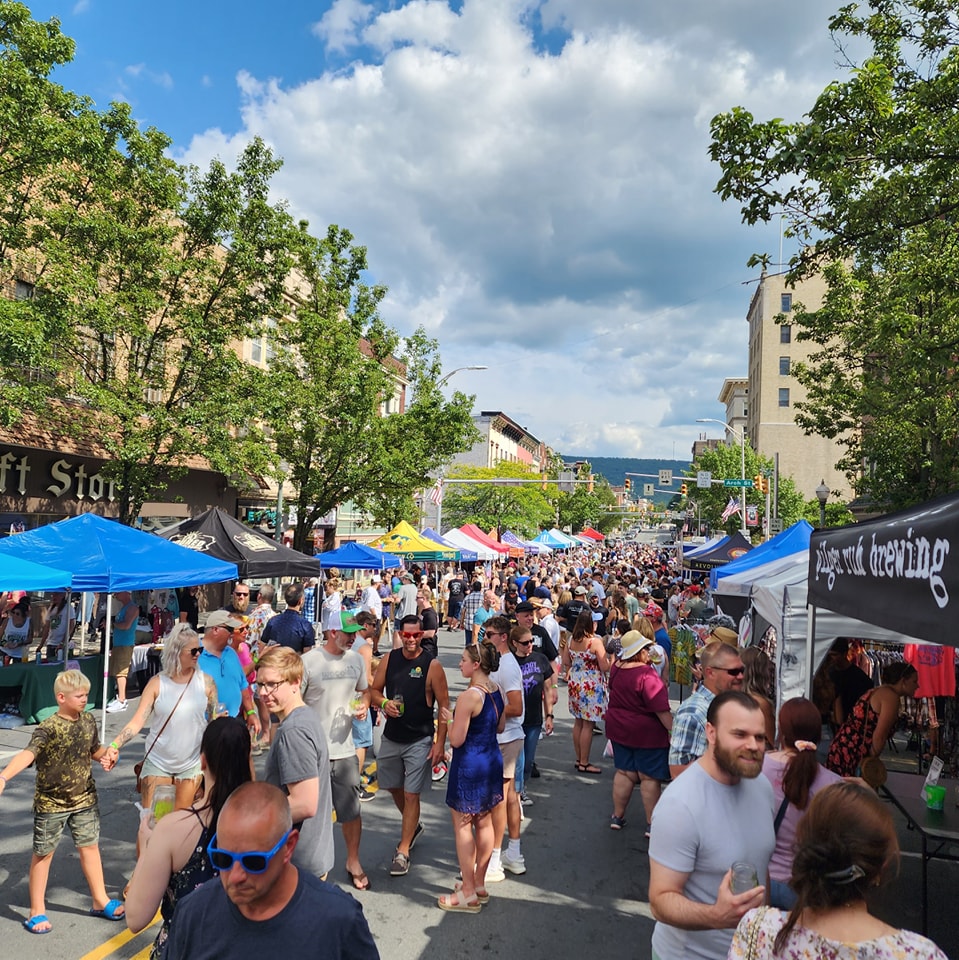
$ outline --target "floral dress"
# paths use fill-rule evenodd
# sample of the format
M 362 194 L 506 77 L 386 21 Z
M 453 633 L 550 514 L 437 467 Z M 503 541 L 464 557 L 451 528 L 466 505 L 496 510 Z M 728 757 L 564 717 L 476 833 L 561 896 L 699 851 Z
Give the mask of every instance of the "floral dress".
M 788 913 L 774 908 L 759 908 L 747 912 L 740 922 L 727 955 L 727 960 L 818 960 L 947 960 L 946 955 L 931 941 L 914 932 L 903 930 L 881 937 L 856 943 L 830 940 L 809 929 L 798 926 L 791 931 L 782 953 L 773 954 L 775 937 L 786 921 Z
M 576 719 L 591 721 L 601 721 L 605 715 L 608 697 L 606 676 L 600 668 L 596 653 L 589 649 L 578 651 L 568 648 L 571 664 L 568 672 L 567 681 L 570 714 Z
M 861 763 L 869 753 L 879 717 L 870 702 L 872 690 L 863 694 L 837 732 L 830 746 L 825 766 L 830 770 L 842 777 L 858 775 Z

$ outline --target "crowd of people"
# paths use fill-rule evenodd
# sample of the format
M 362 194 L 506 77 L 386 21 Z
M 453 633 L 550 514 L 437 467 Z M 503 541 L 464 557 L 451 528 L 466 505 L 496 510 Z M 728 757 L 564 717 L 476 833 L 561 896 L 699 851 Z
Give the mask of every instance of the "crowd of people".
M 334 829 L 343 832 L 345 882 L 358 891 L 374 887 L 362 863 L 362 804 L 373 799 L 369 752 L 375 749 L 375 782 L 396 808 L 398 837 L 388 871 L 394 879 L 408 875 L 422 833 L 421 797 L 432 782 L 444 781 L 460 878 L 435 903 L 443 911 L 477 914 L 490 902 L 489 885 L 528 871 L 520 832 L 541 739 L 553 735 L 563 685 L 570 718 L 568 776 L 594 778 L 609 774 L 609 829 L 622 832 L 635 815 L 649 842 L 653 958 L 945 957 L 929 940 L 887 926 L 867 913 L 865 894 L 889 874 L 899 853 L 888 813 L 858 776 L 863 761 L 882 752 L 900 696 L 916 689 L 908 669 L 852 699 L 825 764 L 819 763 L 823 713 L 807 699 L 787 700 L 775 716 L 772 664 L 759 646 L 741 648 L 735 622 L 714 611 L 705 584 L 686 581 L 673 554 L 648 546 L 617 542 L 565 554 L 476 566 L 468 573 L 455 565 L 368 575 L 350 585 L 334 570 L 323 581 L 285 584 L 281 612 L 273 585 L 237 583 L 224 607 L 201 613 L 195 590 L 184 597 L 184 613 L 163 638 L 162 671 L 146 684 L 134 714 L 110 744 L 102 745 L 84 707 L 89 681 L 73 669 L 57 677 L 58 714 L 38 726 L 30 745 L 0 772 L 0 786 L 35 762 L 37 769 L 36 830 L 30 880 L 30 933 L 50 932 L 43 896 L 50 859 L 65 826 L 70 826 L 92 894 L 92 914 L 143 929 L 159 907 L 163 919 L 152 956 L 213 956 L 210 930 L 232 905 L 242 915 L 241 942 L 286 947 L 323 938 L 338 956 L 367 959 L 378 955 L 359 903 L 325 882 L 335 867 Z M 122 900 L 107 897 L 97 849 L 98 823 L 91 762 L 108 769 L 149 723 L 137 779 L 144 813 L 137 838 L 137 863 Z M 677 626 L 697 623 L 691 690 L 674 709 L 670 700 L 671 669 L 690 654 L 674 647 Z M 462 650 L 457 667 L 466 687 L 454 700 L 439 653 L 443 632 Z M 130 629 L 132 597 L 117 596 L 114 630 Z M 173 790 L 172 812 L 157 820 L 150 810 L 160 787 Z M 118 692 L 108 711 L 126 709 L 126 679 L 115 671 Z M 253 757 L 265 755 L 263 782 L 255 782 Z M 879 945 L 870 954 L 855 952 L 866 941 Z

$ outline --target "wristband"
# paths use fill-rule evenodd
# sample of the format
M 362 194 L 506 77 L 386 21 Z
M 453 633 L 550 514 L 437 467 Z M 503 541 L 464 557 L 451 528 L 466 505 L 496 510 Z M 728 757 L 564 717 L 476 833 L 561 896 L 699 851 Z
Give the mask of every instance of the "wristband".
M 256 715 L 256 710 L 252 708 L 245 711 L 245 716 L 248 716 L 247 717 Z
M 547 719 L 553 719 L 554 715 L 549 713 L 545 715 Z
M 115 740 L 114 741 L 110 743 L 110 748 L 115 750 L 119 753 L 119 747 Z
M 1 775 L 0 776 L 0 782 L 1 780 L 4 785 L 7 783 L 7 778 Z
M 388 698 L 384 698 L 381 702 L 380 706 L 380 710 L 385 711 L 386 704 L 390 702 Z

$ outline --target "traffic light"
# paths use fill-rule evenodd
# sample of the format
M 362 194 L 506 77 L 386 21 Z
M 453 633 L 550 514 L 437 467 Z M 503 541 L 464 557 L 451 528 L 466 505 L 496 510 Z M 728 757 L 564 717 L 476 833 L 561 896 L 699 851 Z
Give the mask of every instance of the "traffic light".
M 588 476 L 588 482 L 587 489 L 589 493 L 594 493 L 594 476 L 591 472 Z
M 680 489 L 681 496 L 685 497 L 688 493 L 688 483 L 682 483 Z
M 769 478 L 764 476 L 763 479 L 763 490 L 762 488 L 763 495 L 769 493 L 770 487 L 770 483 Z
M 631 490 L 631 479 L 627 477 L 624 482 L 625 494 L 629 494 Z
M 764 477 L 758 473 L 754 476 L 753 481 L 754 487 L 760 494 L 764 492 L 763 489 L 763 485 Z

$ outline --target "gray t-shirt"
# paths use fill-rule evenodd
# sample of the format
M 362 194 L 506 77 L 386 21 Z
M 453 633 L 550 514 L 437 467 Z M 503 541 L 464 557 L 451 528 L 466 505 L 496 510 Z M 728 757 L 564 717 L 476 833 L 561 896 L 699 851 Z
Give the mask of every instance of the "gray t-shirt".
M 358 692 L 368 687 L 365 660 L 352 648 L 340 656 L 328 653 L 324 647 L 316 647 L 303 655 L 304 677 L 302 695 L 306 704 L 315 711 L 326 734 L 330 760 L 337 760 L 355 756 L 355 749 L 352 733 L 353 714 L 348 703 Z
M 299 707 L 287 716 L 274 733 L 273 744 L 267 756 L 264 780 L 285 790 L 288 784 L 318 777 L 319 795 L 316 815 L 303 821 L 299 828 L 300 836 L 293 858 L 294 865 L 308 871 L 318 877 L 322 877 L 332 869 L 334 862 L 332 815 L 332 796 L 327 738 L 314 711 L 306 707 Z
M 745 779 L 734 785 L 722 784 L 709 775 L 699 762 L 694 762 L 666 789 L 654 810 L 649 847 L 649 858 L 673 871 L 690 875 L 683 890 L 688 899 L 700 903 L 715 903 L 722 878 L 735 861 L 748 861 L 756 866 L 760 883 L 764 883 L 770 858 L 775 846 L 774 819 L 776 810 L 772 787 L 765 777 Z M 657 921 L 652 938 L 653 951 L 662 959 L 681 958 L 688 960 L 725 960 L 733 937 L 734 929 L 698 931 L 684 930 Z

